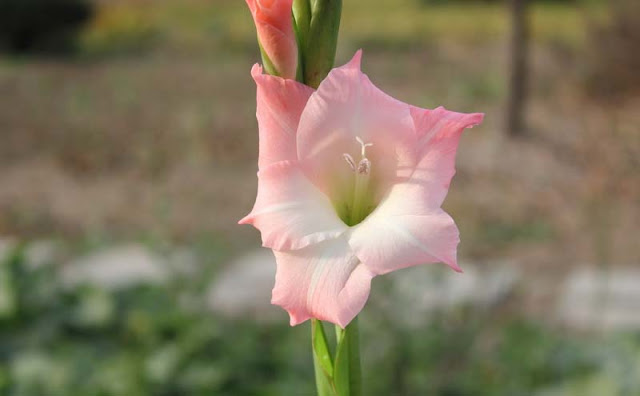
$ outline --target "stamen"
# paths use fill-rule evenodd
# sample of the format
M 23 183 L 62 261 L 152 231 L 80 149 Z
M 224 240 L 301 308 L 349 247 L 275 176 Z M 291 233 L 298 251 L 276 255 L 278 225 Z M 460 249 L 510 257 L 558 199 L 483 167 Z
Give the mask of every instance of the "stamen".
M 369 159 L 365 158 L 364 158 L 359 162 L 357 170 L 358 174 L 363 175 L 367 175 L 370 173 L 371 169 L 371 163 Z
M 343 153 L 343 157 L 350 167 L 352 171 L 356 172 L 356 164 L 352 157 L 347 153 Z
M 373 143 L 365 143 L 358 135 L 354 139 L 359 143 L 361 150 L 361 156 L 358 162 L 355 161 L 353 156 L 348 153 L 342 153 L 342 157 L 354 173 L 353 177 L 349 176 L 342 179 L 348 183 L 353 182 L 353 186 L 351 191 L 345 191 L 345 198 L 349 200 L 348 202 L 340 202 L 339 208 L 336 208 L 342 220 L 349 226 L 353 226 L 359 223 L 365 219 L 375 206 L 370 184 L 372 176 L 372 161 L 366 157 L 366 148 L 373 146 Z

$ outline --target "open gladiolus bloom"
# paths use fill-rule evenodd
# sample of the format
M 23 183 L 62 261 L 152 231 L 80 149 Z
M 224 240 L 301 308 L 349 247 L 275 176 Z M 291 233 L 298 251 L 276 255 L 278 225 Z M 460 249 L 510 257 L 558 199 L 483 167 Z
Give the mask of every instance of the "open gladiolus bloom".
M 360 70 L 361 53 L 359 51 L 347 65 L 334 69 L 315 91 L 297 82 L 263 74 L 260 66 L 254 66 L 252 73 L 257 85 L 257 113 L 260 137 L 258 194 L 253 210 L 241 223 L 252 224 L 261 231 L 264 246 L 273 249 L 277 262 L 276 282 L 271 301 L 289 311 L 291 326 L 313 318 L 332 322 L 344 328 L 362 309 L 369 295 L 371 278 L 395 270 L 426 263 L 444 262 L 457 272 L 456 251 L 459 238 L 454 220 L 440 208 L 454 173 L 455 155 L 462 130 L 481 123 L 483 114 L 462 114 L 440 108 L 433 110 L 420 109 L 394 99 L 377 88 Z

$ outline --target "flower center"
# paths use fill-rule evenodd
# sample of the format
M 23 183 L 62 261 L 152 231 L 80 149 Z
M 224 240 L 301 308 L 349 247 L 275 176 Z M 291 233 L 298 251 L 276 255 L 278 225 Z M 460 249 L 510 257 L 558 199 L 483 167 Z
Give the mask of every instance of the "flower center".
M 347 202 L 342 206 L 343 210 L 337 212 L 345 223 L 351 226 L 358 224 L 368 216 L 373 209 L 373 197 L 370 190 L 370 183 L 372 167 L 371 161 L 366 157 L 366 148 L 373 146 L 373 143 L 365 143 L 360 137 L 356 137 L 356 141 L 360 144 L 360 148 L 361 158 L 357 163 L 350 154 L 344 152 L 343 157 L 353 174 L 353 184 L 352 191 L 347 196 Z

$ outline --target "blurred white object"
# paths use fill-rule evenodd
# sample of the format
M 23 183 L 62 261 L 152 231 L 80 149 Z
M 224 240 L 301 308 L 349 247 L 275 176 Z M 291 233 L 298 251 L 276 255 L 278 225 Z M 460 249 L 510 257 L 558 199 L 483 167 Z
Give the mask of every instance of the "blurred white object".
M 444 266 L 434 265 L 417 266 L 403 270 L 391 275 L 392 285 L 388 301 L 383 302 L 393 307 L 403 307 L 403 309 L 390 309 L 391 314 L 399 316 L 397 319 L 408 325 L 421 326 L 428 320 L 431 314 L 464 305 L 472 305 L 477 307 L 488 308 L 499 304 L 508 297 L 517 285 L 520 278 L 514 263 L 492 263 L 485 271 L 471 264 L 461 263 L 465 273 L 457 273 Z
M 271 291 L 274 285 L 276 265 L 273 253 L 267 249 L 261 249 L 241 257 L 230 263 L 226 269 L 220 272 L 208 291 L 207 296 L 207 303 L 212 311 L 230 317 L 252 317 L 258 320 L 266 321 L 277 320 L 288 320 L 286 312 L 280 308 L 270 304 L 271 296 Z
M 640 330 L 640 270 L 630 269 L 613 269 L 606 271 L 597 269 L 581 268 L 568 275 L 561 298 L 558 313 L 558 319 L 563 323 L 571 327 L 589 330 Z
M 4 237 L 0 237 L 0 262 L 4 262 L 9 256 L 17 245 L 15 240 L 12 238 Z
M 60 244 L 52 240 L 37 240 L 26 245 L 24 255 L 25 253 L 25 264 L 29 270 L 34 270 L 54 264 L 60 259 L 62 249 Z
M 65 265 L 61 272 L 61 279 L 64 287 L 71 287 L 83 284 L 88 284 L 109 289 L 120 289 L 142 284 L 162 284 L 168 279 L 169 274 L 163 261 L 143 246 L 135 244 L 129 244 L 110 248 L 75 260 Z

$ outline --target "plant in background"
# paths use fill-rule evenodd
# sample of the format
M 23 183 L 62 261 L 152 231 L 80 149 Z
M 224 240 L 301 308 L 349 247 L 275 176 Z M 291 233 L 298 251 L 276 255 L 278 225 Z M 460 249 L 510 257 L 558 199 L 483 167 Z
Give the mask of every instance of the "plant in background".
M 459 236 L 454 220 L 440 208 L 454 173 L 455 155 L 462 130 L 481 123 L 483 114 L 462 114 L 440 108 L 433 110 L 421 109 L 396 100 L 378 89 L 360 70 L 360 52 L 346 65 L 332 70 L 342 3 L 334 0 L 298 1 L 257 0 L 247 1 L 254 16 L 265 67 L 254 66 L 252 74 L 257 86 L 257 113 L 260 143 L 257 199 L 253 211 L 240 223 L 252 224 L 261 231 L 263 246 L 273 249 L 278 266 L 272 302 L 288 310 L 291 326 L 313 318 L 312 339 L 318 394 L 323 395 L 361 395 L 357 324 L 354 319 L 366 303 L 372 277 L 399 269 L 426 263 L 444 262 L 457 271 L 456 252 Z M 337 346 L 330 348 L 321 321 L 337 324 Z M 298 44 L 297 57 L 289 46 L 292 41 Z M 292 66 L 295 58 L 299 60 L 295 80 Z M 286 13 L 289 23 L 282 22 Z

